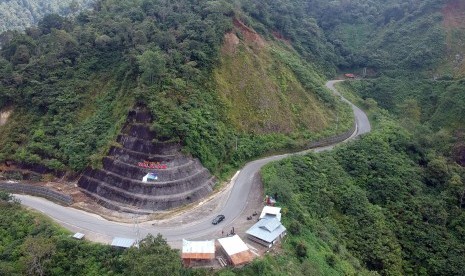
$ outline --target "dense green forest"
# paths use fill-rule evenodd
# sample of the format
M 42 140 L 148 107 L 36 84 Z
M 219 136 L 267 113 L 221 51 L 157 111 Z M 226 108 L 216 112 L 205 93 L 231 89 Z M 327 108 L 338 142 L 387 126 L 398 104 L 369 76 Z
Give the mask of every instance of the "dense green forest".
M 388 73 L 394 77 L 413 70 L 432 75 L 434 66 L 445 53 L 444 34 L 441 29 L 440 2 L 434 1 L 382 4 L 377 1 L 334 1 L 329 4 L 325 1 L 298 1 L 294 3 L 242 1 L 231 3 L 219 1 L 196 1 L 183 4 L 164 1 L 142 1 L 120 2 L 107 0 L 96 2 L 94 11 L 85 11 L 74 18 L 64 18 L 54 14 L 47 15 L 37 26 L 26 29 L 25 33 L 3 33 L 0 63 L 0 107 L 15 107 L 11 123 L 0 130 L 0 137 L 4 142 L 0 149 L 0 160 L 13 160 L 23 163 L 43 165 L 51 169 L 80 171 L 90 164 L 97 166 L 121 127 L 128 110 L 137 101 L 146 102 L 156 119 L 153 126 L 160 140 L 179 140 L 184 146 L 184 151 L 197 157 L 216 175 L 227 173 L 247 160 L 274 150 L 297 149 L 313 138 L 334 134 L 336 117 L 346 118 L 339 130 L 348 129 L 350 125 L 349 111 L 321 88 L 324 76 L 333 76 L 338 68 L 367 68 L 375 74 Z M 219 79 L 213 76 L 214 70 L 228 62 L 221 52 L 225 32 L 241 33 L 232 23 L 235 17 L 259 32 L 262 37 L 276 44 L 290 42 L 292 47 L 274 46 L 270 58 L 256 69 L 261 70 L 270 63 L 285 69 L 266 69 L 278 88 L 275 105 L 289 104 L 288 110 L 280 118 L 290 118 L 292 129 L 285 128 L 285 119 L 276 127 L 266 120 L 267 114 L 251 114 L 249 110 L 260 110 L 260 105 L 241 106 L 241 101 L 225 100 L 218 91 L 226 91 L 244 86 L 234 74 L 226 74 L 230 79 Z M 302 108 L 286 99 L 287 82 L 300 82 L 299 87 L 291 87 L 292 91 L 303 90 L 313 96 L 314 108 L 328 119 L 313 119 L 314 128 L 300 119 L 310 116 Z M 252 84 L 240 93 L 274 90 L 269 87 L 255 85 L 252 78 Z M 250 122 L 257 120 L 254 127 L 241 128 L 247 120 L 238 116 L 251 118 Z M 234 56 L 240 61 L 247 63 L 246 58 Z M 267 126 L 278 131 L 262 131 Z
M 0 33 L 9 30 L 21 30 L 36 24 L 47 14 L 53 13 L 57 13 L 64 16 L 73 15 L 77 14 L 80 10 L 89 8 L 94 1 L 92 0 L 2 0 L 0 3 Z
M 374 69 L 430 69 L 444 54 L 444 38 L 445 34 L 441 28 L 441 7 L 446 1 L 437 0 L 415 1 L 409 1 L 397 0 L 388 2 L 375 0 L 339 1 L 310 0 L 306 1 L 260 1 L 243 1 L 244 9 L 249 12 L 251 16 L 267 27 L 280 32 L 283 37 L 292 41 L 294 47 L 305 55 L 313 57 L 321 55 L 320 47 L 329 48 L 325 53 L 324 65 L 329 63 L 343 68 L 366 67 Z M 316 43 L 317 37 L 323 37 L 326 44 Z M 311 40 L 307 39 L 307 33 L 311 34 Z M 331 66 L 321 67 L 327 71 Z
M 423 140 L 428 138 L 413 135 L 401 127 L 384 112 L 374 113 L 378 129 L 361 140 L 328 153 L 291 158 L 269 166 L 263 170 L 263 177 L 267 191 L 279 191 L 283 206 L 288 209 L 286 220 L 295 239 L 307 248 L 313 247 L 311 237 L 315 234 L 323 244 L 331 249 L 329 255 L 338 260 L 343 258 L 346 251 L 355 256 L 362 266 L 385 275 L 413 274 L 432 275 L 459 275 L 463 273 L 465 226 L 464 198 L 465 188 L 464 182 L 465 170 L 456 164 L 452 163 L 435 148 L 443 144 L 440 137 L 431 137 L 428 145 Z M 307 253 L 303 257 L 304 261 L 313 257 Z M 295 226 L 299 230 L 292 230 Z
M 55 225 L 50 219 L 31 211 L 26 211 L 16 202 L 11 201 L 10 195 L 0 192 L 0 244 L 0 275 L 111 275 L 147 275 L 148 270 L 153 275 L 179 275 L 183 272 L 180 259 L 176 250 L 171 249 L 164 239 L 160 236 L 148 236 L 142 240 L 139 248 L 133 248 L 129 250 L 122 250 L 105 245 L 76 240 L 72 239 L 70 233 Z

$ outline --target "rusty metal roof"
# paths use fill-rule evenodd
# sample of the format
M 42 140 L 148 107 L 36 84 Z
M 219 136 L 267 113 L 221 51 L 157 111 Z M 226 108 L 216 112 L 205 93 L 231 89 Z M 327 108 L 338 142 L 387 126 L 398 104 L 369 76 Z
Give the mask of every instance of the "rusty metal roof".
M 215 253 L 182 253 L 182 259 L 194 259 L 199 260 L 204 259 L 202 260 L 210 259 L 214 259 L 215 257 Z
M 254 258 L 254 256 L 250 250 L 246 250 L 248 251 L 243 251 L 239 253 L 229 256 L 234 266 L 236 266 L 244 264 L 251 262 Z
M 218 241 L 224 249 L 234 266 L 245 264 L 253 260 L 254 256 L 248 247 L 238 235 L 233 235 L 235 236 L 218 239 Z

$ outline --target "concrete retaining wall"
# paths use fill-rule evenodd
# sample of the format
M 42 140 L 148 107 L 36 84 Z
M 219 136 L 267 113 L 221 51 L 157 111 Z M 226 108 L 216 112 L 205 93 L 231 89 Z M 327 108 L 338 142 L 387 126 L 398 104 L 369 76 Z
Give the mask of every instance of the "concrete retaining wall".
M 315 148 L 327 146 L 342 142 L 346 140 L 352 136 L 356 129 L 356 125 L 354 124 L 351 129 L 343 133 L 336 136 L 329 137 L 321 139 L 317 141 L 311 142 L 308 147 L 309 148 Z
M 142 209 L 149 211 L 163 210 L 184 205 L 201 199 L 211 193 L 215 180 L 207 169 L 203 167 L 197 159 L 182 155 L 180 143 L 165 141 L 154 141 L 156 136 L 150 128 L 152 116 L 142 107 L 136 107 L 136 109 L 129 112 L 126 123 L 117 139 L 120 146 L 112 147 L 108 156 L 103 159 L 103 168 L 98 170 L 90 168 L 86 169 L 78 182 L 78 186 L 82 188 L 84 192 L 94 197 L 99 203 L 108 208 L 138 213 Z M 142 178 L 149 172 L 158 174 L 158 179 L 148 183 L 142 182 Z M 145 168 L 151 164 L 152 168 Z

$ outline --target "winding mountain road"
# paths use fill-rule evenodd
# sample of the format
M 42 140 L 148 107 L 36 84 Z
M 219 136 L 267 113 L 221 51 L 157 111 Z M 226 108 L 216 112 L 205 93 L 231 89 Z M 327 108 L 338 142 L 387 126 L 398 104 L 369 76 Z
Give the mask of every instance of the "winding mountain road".
M 198 218 L 194 221 L 182 223 L 173 227 L 155 227 L 149 222 L 140 223 L 138 229 L 141 238 L 150 233 L 155 235 L 161 233 L 168 242 L 178 242 L 183 239 L 193 239 L 207 237 L 212 234 L 219 231 L 221 228 L 232 224 L 236 218 L 240 216 L 247 204 L 248 196 L 251 191 L 252 181 L 262 167 L 269 162 L 276 161 L 284 158 L 290 156 L 290 154 L 284 154 L 265 158 L 247 163 L 237 176 L 228 198 L 226 202 L 223 206 L 221 212 L 226 218 L 219 227 L 211 225 L 211 220 L 215 217 L 217 213 L 212 213 L 207 216 Z M 14 195 L 20 199 L 22 204 L 37 210 L 45 214 L 66 228 L 72 231 L 78 231 L 103 236 L 136 238 L 136 232 L 133 224 L 109 221 L 97 215 L 69 207 L 65 207 L 61 206 L 42 198 L 24 195 Z M 325 85 L 344 101 L 351 105 L 355 116 L 356 125 L 356 129 L 354 133 L 348 140 L 370 131 L 371 129 L 370 123 L 365 113 L 346 99 L 335 89 L 334 84 L 340 81 L 328 81 Z M 308 150 L 302 153 L 312 151 L 319 152 L 333 148 L 335 145 Z

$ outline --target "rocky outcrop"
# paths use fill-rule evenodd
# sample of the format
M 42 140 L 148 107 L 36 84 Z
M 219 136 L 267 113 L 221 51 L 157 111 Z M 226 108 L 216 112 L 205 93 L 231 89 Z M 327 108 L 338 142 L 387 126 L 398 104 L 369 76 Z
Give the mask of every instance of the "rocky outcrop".
M 137 107 L 129 113 L 126 124 L 117 139 L 119 145 L 111 148 L 108 156 L 103 159 L 103 169 L 86 169 L 78 182 L 78 186 L 87 194 L 93 197 L 102 205 L 108 208 L 120 211 L 144 214 L 173 208 L 199 200 L 212 192 L 215 180 L 206 168 L 196 159 L 181 154 L 179 143 L 171 142 L 153 142 L 155 134 L 150 128 L 152 118 L 145 108 Z M 149 182 L 143 182 L 143 177 L 149 173 L 157 174 L 157 179 Z
M 1 126 L 5 125 L 8 119 L 12 113 L 13 112 L 12 108 L 7 108 L 3 110 L 0 110 L 0 126 Z

